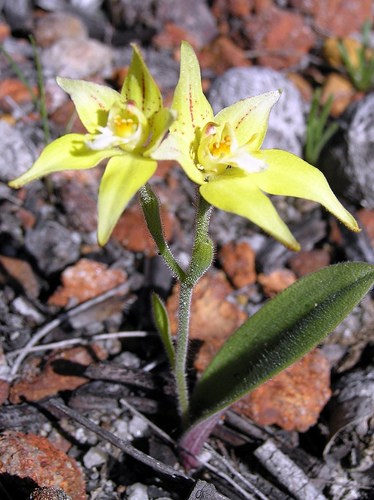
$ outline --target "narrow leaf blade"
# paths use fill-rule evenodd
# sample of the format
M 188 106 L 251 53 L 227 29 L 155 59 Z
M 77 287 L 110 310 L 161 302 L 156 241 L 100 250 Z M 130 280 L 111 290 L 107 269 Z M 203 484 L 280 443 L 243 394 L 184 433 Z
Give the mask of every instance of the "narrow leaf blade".
M 175 366 L 175 352 L 171 337 L 169 321 L 168 315 L 164 304 L 159 296 L 155 292 L 152 295 L 152 304 L 154 319 L 157 328 L 159 332 L 168 358 L 173 370 Z
M 346 317 L 371 288 L 374 283 L 374 265 L 362 263 L 343 263 L 323 269 L 303 278 L 270 301 L 236 331 L 215 356 L 203 374 L 197 385 L 191 401 L 193 420 L 200 421 L 225 408 L 293 363 L 312 349 Z

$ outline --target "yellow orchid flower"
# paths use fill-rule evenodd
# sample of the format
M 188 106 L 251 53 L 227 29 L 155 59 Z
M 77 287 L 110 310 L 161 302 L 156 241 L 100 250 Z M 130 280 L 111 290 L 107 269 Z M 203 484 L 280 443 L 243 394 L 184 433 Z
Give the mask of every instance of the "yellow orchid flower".
M 278 214 L 270 199 L 263 193 L 299 197 L 318 202 L 345 224 L 350 229 L 356 232 L 360 230 L 355 220 L 336 198 L 323 175 L 319 170 L 292 154 L 281 150 L 260 150 L 266 133 L 270 111 L 280 96 L 280 91 L 269 92 L 242 100 L 224 109 L 214 116 L 210 105 L 202 91 L 200 69 L 195 53 L 187 42 L 182 42 L 180 77 L 174 96 L 172 107 L 178 114 L 178 119 L 170 126 L 170 134 L 157 151 L 151 154 L 152 158 L 173 159 L 178 161 L 192 181 L 200 185 L 200 193 L 206 201 L 220 209 L 248 218 L 290 249 L 298 250 L 300 246 Z
M 70 95 L 76 107 L 77 112 L 88 133 L 84 134 L 69 134 L 54 141 L 45 148 L 36 162 L 27 172 L 9 183 L 10 187 L 18 188 L 36 179 L 51 173 L 66 170 L 87 169 L 95 166 L 103 160 L 109 159 L 100 184 L 98 207 L 98 241 L 102 246 L 107 242 L 114 227 L 126 206 L 132 197 L 148 180 L 154 174 L 158 162 L 149 155 L 157 149 L 170 125 L 175 118 L 175 112 L 163 107 L 161 94 L 159 89 L 149 72 L 137 47 L 133 45 L 133 59 L 120 93 L 108 87 L 89 82 L 64 78 L 57 78 L 58 85 Z

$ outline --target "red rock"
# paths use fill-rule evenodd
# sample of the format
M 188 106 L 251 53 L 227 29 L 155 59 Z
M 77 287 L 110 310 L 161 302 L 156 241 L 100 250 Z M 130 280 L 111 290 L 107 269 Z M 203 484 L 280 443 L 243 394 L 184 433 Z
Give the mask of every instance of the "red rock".
M 66 101 L 62 106 L 56 109 L 51 115 L 51 121 L 60 127 L 62 130 L 69 126 L 69 131 L 72 133 L 79 133 L 83 134 L 87 133 L 87 131 L 76 112 L 74 104 L 72 101 Z
M 283 10 L 276 7 L 272 7 L 261 12 L 260 14 L 251 16 L 246 23 L 245 29 L 245 33 L 250 42 L 253 49 L 259 52 L 258 63 L 263 66 L 268 66 L 278 70 L 298 64 L 302 59 L 316 43 L 316 37 L 311 28 L 307 25 L 304 17 L 297 13 Z
M 294 273 L 286 268 L 281 270 L 277 270 L 268 275 L 263 274 L 259 274 L 258 281 L 262 287 L 264 292 L 267 297 L 272 297 L 285 289 L 296 281 L 296 277 Z
M 81 185 L 87 186 L 93 189 L 93 190 L 97 190 L 104 170 L 97 166 L 96 168 L 80 170 L 68 170 L 54 173 L 53 176 L 54 183 L 62 183 L 68 181 L 76 182 Z
M 71 391 L 86 383 L 87 379 L 81 376 L 61 374 L 57 371 L 68 373 L 72 373 L 72 364 L 75 364 L 76 368 L 86 366 L 95 361 L 88 348 L 84 347 L 76 347 L 55 353 L 45 360 L 41 358 L 34 358 L 27 363 L 23 369 L 21 376 L 12 386 L 10 390 L 9 400 L 13 404 L 19 404 L 23 398 L 29 401 L 38 401 L 48 396 L 56 395 L 59 391 L 67 390 Z M 96 357 L 100 359 L 105 359 L 105 353 L 95 345 L 90 347 L 92 353 L 92 347 Z
M 249 15 L 250 14 L 253 7 L 253 2 L 250 0 L 228 0 L 227 3 L 227 7 L 229 14 L 235 17 L 244 17 Z
M 322 87 L 322 92 L 320 101 L 322 105 L 325 104 L 332 94 L 333 98 L 330 113 L 333 117 L 337 117 L 353 102 L 358 99 L 359 94 L 356 90 L 351 82 L 343 76 L 337 73 L 330 73 L 327 77 Z
M 229 16 L 238 17 L 244 17 L 248 16 L 251 12 L 253 8 L 254 4 L 254 0 L 214 0 L 212 7 L 212 11 L 214 15 L 218 22 L 222 22 L 222 20 L 228 18 Z
M 330 254 L 326 250 L 320 249 L 314 249 L 310 251 L 302 251 L 296 254 L 289 259 L 289 264 L 291 268 L 295 273 L 297 277 L 301 277 L 311 273 L 329 265 L 330 263 Z
M 274 0 L 254 0 L 254 9 L 257 14 L 259 14 L 265 11 L 274 6 Z
M 11 30 L 9 26 L 0 20 L 0 43 L 2 43 L 5 39 L 10 37 L 11 35 Z
M 0 438 L 0 473 L 23 478 L 31 479 L 40 487 L 46 487 L 61 488 L 75 500 L 85 500 L 86 498 L 84 477 L 75 460 L 53 447 L 46 438 L 30 434 L 28 435 L 15 431 L 5 431 L 4 435 Z
M 97 189 L 91 189 L 88 185 L 83 185 L 75 178 L 70 182 L 64 182 L 60 192 L 61 201 L 65 211 L 68 215 L 71 226 L 81 232 L 85 233 L 95 231 L 97 227 L 98 218 L 97 215 Z
M 29 297 L 34 299 L 38 297 L 40 289 L 39 283 L 29 263 L 25 261 L 18 259 L 10 257 L 0 255 L 0 265 L 5 269 L 6 273 L 14 279 L 21 285 L 25 292 Z M 1 281 L 1 269 L 0 271 L 0 283 Z
M 185 29 L 171 22 L 167 22 L 164 27 L 164 31 L 157 34 L 152 38 L 152 43 L 157 47 L 161 49 L 172 49 L 179 48 L 182 41 L 184 40 L 188 42 L 195 48 L 198 46 L 198 41 L 192 33 Z
M 217 75 L 222 74 L 228 69 L 232 67 L 240 66 L 244 67 L 251 66 L 251 63 L 246 56 L 245 51 L 238 47 L 228 36 L 221 36 L 216 39 L 208 46 L 203 49 L 198 55 L 199 62 L 202 68 L 212 68 Z
M 374 212 L 373 210 L 365 209 L 361 209 L 356 214 L 359 222 L 361 226 L 365 229 L 370 240 L 372 246 L 374 247 Z
M 256 281 L 255 260 L 255 253 L 248 242 L 244 241 L 240 242 L 230 242 L 222 247 L 218 254 L 218 258 L 224 270 L 236 288 L 240 288 L 244 286 L 252 284 Z
M 1 379 L 0 380 L 0 407 L 8 398 L 10 385 L 8 381 Z M 0 339 L 0 370 L 4 371 L 3 372 L 3 373 L 7 373 L 8 369 L 8 365 L 3 350 L 2 345 Z
M 112 238 L 120 243 L 126 248 L 134 252 L 142 252 L 149 257 L 157 254 L 157 248 L 152 238 L 149 233 L 140 205 L 136 204 L 126 210 L 119 220 L 112 234 Z M 161 206 L 160 210 L 164 233 L 167 241 L 171 239 L 173 231 L 174 218 L 170 212 L 169 212 Z
M 33 228 L 35 224 L 36 220 L 36 219 L 35 215 L 31 212 L 22 207 L 20 207 L 17 211 L 16 215 L 18 220 L 19 220 L 24 230 Z
M 102 263 L 86 259 L 81 259 L 76 265 L 66 268 L 62 274 L 62 284 L 49 299 L 49 304 L 62 307 L 66 306 L 70 303 L 78 304 L 86 301 L 116 287 L 126 281 L 127 277 L 126 273 L 120 269 L 108 269 L 108 266 Z
M 305 432 L 317 422 L 320 413 L 324 406 L 331 396 L 330 383 L 330 364 L 320 350 L 316 349 L 288 368 L 247 395 L 232 406 L 233 410 L 253 420 L 261 426 L 275 424 L 288 431 L 294 431 Z
M 48 47 L 61 38 L 83 39 L 88 37 L 88 30 L 80 19 L 74 15 L 62 12 L 55 12 L 46 14 L 38 20 L 34 33 L 36 44 L 42 47 Z
M 301 75 L 298 73 L 289 73 L 288 72 L 287 77 L 297 88 L 299 90 L 304 101 L 310 102 L 312 99 L 314 90 L 312 85 Z
M 0 109 L 4 111 L 12 111 L 13 108 L 12 103 L 20 105 L 32 102 L 32 97 L 30 93 L 25 84 L 16 78 L 10 78 L 0 81 Z M 31 86 L 33 91 L 36 96 L 38 96 L 38 90 L 36 86 Z
M 176 164 L 175 161 L 171 160 L 162 160 L 158 162 L 157 170 L 153 176 L 161 179 L 165 179 L 173 168 L 174 168 Z
M 213 356 L 224 342 L 246 319 L 246 314 L 234 303 L 227 300 L 227 297 L 233 290 L 224 273 L 220 271 L 212 269 L 200 279 L 194 291 L 192 300 L 191 311 L 190 338 L 203 343 L 196 357 L 194 365 L 198 371 L 203 371 L 206 367 Z M 167 306 L 170 322 L 171 331 L 174 336 L 177 331 L 177 316 L 179 296 L 179 285 L 177 284 L 167 302 Z
M 366 0 L 290 0 L 290 4 L 294 7 L 312 15 L 317 28 L 330 36 L 342 37 L 361 30 L 366 19 L 371 19 L 372 0 Z
M 9 391 L 10 384 L 6 380 L 0 379 L 0 406 L 8 399 Z

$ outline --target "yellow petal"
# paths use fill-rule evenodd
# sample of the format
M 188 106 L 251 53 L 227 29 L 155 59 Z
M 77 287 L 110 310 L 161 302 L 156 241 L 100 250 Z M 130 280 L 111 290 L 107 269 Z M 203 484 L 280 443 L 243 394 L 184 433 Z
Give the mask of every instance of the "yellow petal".
M 281 92 L 277 90 L 239 101 L 221 111 L 215 116 L 214 121 L 220 124 L 230 123 L 234 130 L 237 141 L 239 146 L 243 146 L 250 141 L 249 147 L 249 151 L 255 151 L 260 148 L 264 139 L 267 130 L 270 111 L 274 105 L 278 100 Z
M 281 150 L 263 150 L 254 154 L 257 158 L 262 159 L 267 163 L 268 169 L 261 173 L 252 174 L 253 180 L 260 189 L 270 194 L 291 196 L 308 199 L 319 203 L 323 206 L 342 222 L 350 229 L 356 232 L 360 231 L 358 224 L 351 214 L 346 210 L 336 197 L 329 186 L 327 181 L 323 174 L 316 168 L 292 154 Z
M 108 113 L 114 102 L 124 100 L 119 93 L 109 87 L 90 82 L 58 77 L 57 82 L 62 89 L 70 95 L 74 103 L 80 119 L 89 133 L 94 133 L 98 126 L 106 127 Z
M 136 44 L 132 44 L 133 50 L 133 55 L 131 64 L 123 85 L 121 93 L 125 99 L 134 101 L 139 108 L 143 111 L 144 115 L 148 118 L 162 108 L 162 99 L 160 91 L 149 71 L 144 61 L 140 51 Z
M 278 214 L 272 203 L 267 196 L 263 194 L 251 180 L 252 175 L 246 175 L 241 173 L 236 169 L 229 169 L 224 173 L 205 183 L 200 188 L 200 193 L 209 203 L 221 209 L 249 219 L 287 247 L 293 250 L 299 250 L 300 246 Z
M 200 68 L 197 58 L 191 46 L 186 42 L 182 42 L 181 49 L 181 61 L 179 81 L 175 90 L 172 108 L 176 110 L 178 114 L 177 120 L 172 125 L 170 130 L 180 135 L 185 138 L 186 142 L 190 142 L 194 141 L 196 129 L 202 129 L 208 121 L 212 121 L 213 117 L 213 111 L 202 90 Z
M 179 163 L 185 172 L 192 181 L 198 184 L 203 184 L 205 176 L 203 172 L 199 170 L 190 155 L 190 146 L 185 141 L 185 140 L 176 134 L 169 134 L 167 138 L 163 141 L 156 151 L 152 152 L 150 156 L 156 160 L 173 160 Z
M 77 170 L 90 168 L 95 166 L 101 161 L 114 155 L 120 155 L 122 151 L 109 149 L 96 151 L 87 148 L 85 141 L 85 136 L 81 134 L 69 134 L 54 141 L 45 148 L 33 166 L 23 174 L 9 183 L 9 187 L 19 188 L 27 183 L 51 173 L 66 170 Z
M 145 150 L 148 157 L 150 152 L 155 150 L 160 144 L 170 126 L 176 118 L 176 112 L 173 110 L 167 108 L 163 108 L 153 115 L 149 121 L 151 129 L 151 137 L 149 142 L 150 143 L 146 145 Z
M 157 167 L 157 161 L 150 159 L 146 159 L 138 155 L 127 154 L 123 156 L 112 158 L 108 163 L 101 181 L 99 192 L 98 211 L 98 240 L 100 245 L 105 245 L 109 238 L 120 216 L 130 200 L 140 187 L 145 184 L 154 173 Z

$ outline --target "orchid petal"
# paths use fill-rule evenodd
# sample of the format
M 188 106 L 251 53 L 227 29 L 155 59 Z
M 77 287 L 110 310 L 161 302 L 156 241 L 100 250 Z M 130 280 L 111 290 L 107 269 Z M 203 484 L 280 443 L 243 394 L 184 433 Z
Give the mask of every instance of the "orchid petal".
M 189 144 L 194 140 L 197 129 L 202 129 L 208 121 L 212 121 L 213 117 L 213 112 L 211 106 L 202 91 L 200 68 L 197 58 L 191 46 L 186 42 L 182 42 L 181 49 L 181 54 L 180 77 L 174 95 L 172 106 L 178 113 L 178 119 L 171 125 L 170 132 L 180 134 Z
M 146 145 L 145 150 L 148 156 L 150 152 L 155 150 L 160 144 L 170 126 L 176 118 L 176 112 L 167 108 L 162 108 L 150 119 L 151 133 L 151 138 L 149 144 Z
M 145 63 L 138 47 L 132 43 L 133 51 L 132 61 L 122 87 L 121 93 L 125 100 L 131 100 L 135 102 L 137 106 L 140 108 L 148 119 L 149 117 L 162 108 L 162 97 L 159 89 L 148 69 Z
M 200 186 L 200 192 L 204 199 L 218 208 L 238 215 L 249 219 L 287 247 L 293 250 L 299 250 L 300 246 L 278 214 L 276 210 L 268 197 L 260 191 L 256 185 L 251 179 L 253 175 L 247 175 L 242 173 L 236 169 L 230 169 L 217 176 Z
M 85 141 L 85 136 L 81 134 L 69 134 L 58 139 L 49 144 L 42 152 L 40 156 L 31 168 L 23 174 L 9 183 L 9 187 L 19 188 L 27 183 L 51 173 L 66 170 L 76 170 L 87 169 L 93 167 L 103 160 L 115 155 L 122 155 L 121 151 L 113 149 L 109 149 L 97 151 L 92 150 L 87 147 Z
M 147 159 L 136 155 L 127 154 L 120 157 L 113 158 L 109 161 L 102 178 L 99 191 L 98 212 L 98 240 L 100 245 L 105 245 L 109 238 L 113 229 L 125 208 L 130 200 L 134 195 L 149 179 L 154 173 L 157 167 L 157 162 L 151 159 Z
M 190 146 L 186 143 L 184 139 L 170 133 L 167 137 L 156 150 L 150 154 L 151 158 L 158 160 L 173 160 L 179 163 L 185 172 L 192 181 L 198 184 L 203 184 L 205 176 L 203 172 L 198 169 L 190 154 Z
M 274 105 L 278 100 L 280 96 L 280 91 L 273 91 L 239 101 L 232 105 L 222 110 L 215 116 L 214 121 L 220 124 L 230 123 L 234 130 L 239 147 L 245 145 L 250 141 L 249 145 L 249 151 L 256 151 L 261 147 L 267 130 L 270 111 Z
M 95 133 L 99 126 L 106 127 L 108 112 L 115 101 L 123 100 L 120 94 L 114 90 L 108 87 L 94 83 L 84 81 L 58 77 L 57 82 L 60 87 L 71 96 L 80 119 L 89 133 Z
M 231 166 L 235 166 L 239 168 L 248 174 L 261 172 L 267 169 L 267 165 L 265 161 L 245 151 L 239 151 L 237 155 L 233 155 L 226 159 L 226 166 L 228 161 Z
M 323 206 L 350 229 L 357 232 L 360 231 L 358 224 L 351 214 L 346 210 L 336 197 L 329 186 L 327 181 L 323 174 L 316 168 L 292 154 L 281 150 L 262 150 L 253 155 L 257 158 L 265 160 L 269 168 L 264 172 L 251 175 L 252 180 L 259 188 L 267 193 L 277 195 L 285 195 L 308 199 L 319 203 Z

